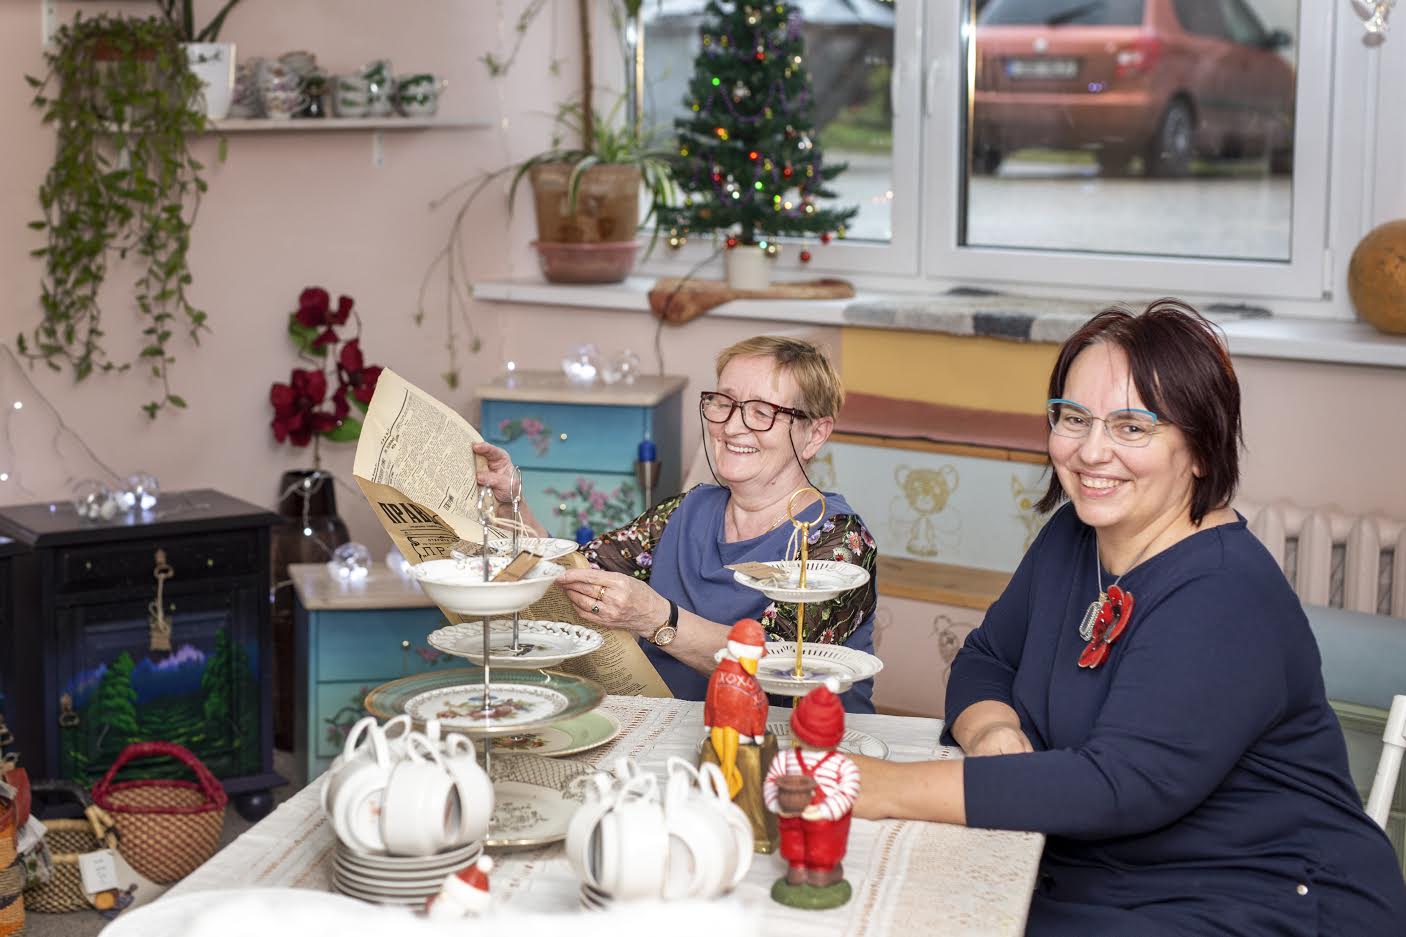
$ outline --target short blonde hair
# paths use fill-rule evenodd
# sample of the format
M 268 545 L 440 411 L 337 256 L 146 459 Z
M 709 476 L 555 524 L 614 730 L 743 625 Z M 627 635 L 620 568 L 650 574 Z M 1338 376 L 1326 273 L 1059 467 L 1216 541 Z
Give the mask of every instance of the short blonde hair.
M 736 358 L 755 357 L 767 357 L 772 359 L 779 370 L 793 379 L 799 388 L 800 399 L 795 406 L 812 419 L 838 416 L 845 400 L 845 392 L 841 381 L 829 359 L 819 347 L 804 340 L 774 336 L 756 336 L 733 344 L 718 354 L 716 361 L 716 374 L 720 376 L 727 364 Z

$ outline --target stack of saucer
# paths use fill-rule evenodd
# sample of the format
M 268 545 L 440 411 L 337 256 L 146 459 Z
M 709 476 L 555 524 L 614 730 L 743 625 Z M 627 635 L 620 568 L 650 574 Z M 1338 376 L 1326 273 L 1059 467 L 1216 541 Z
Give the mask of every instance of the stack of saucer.
M 588 884 L 583 883 L 580 889 L 580 902 L 582 910 L 591 911 L 597 911 L 608 910 L 613 903 L 613 899 L 602 891 Z
M 374 903 L 421 908 L 427 898 L 438 893 L 445 877 L 473 864 L 482 852 L 482 841 L 426 857 L 399 857 L 370 854 L 354 850 L 339 842 L 336 847 L 332 880 L 335 889 L 343 894 Z

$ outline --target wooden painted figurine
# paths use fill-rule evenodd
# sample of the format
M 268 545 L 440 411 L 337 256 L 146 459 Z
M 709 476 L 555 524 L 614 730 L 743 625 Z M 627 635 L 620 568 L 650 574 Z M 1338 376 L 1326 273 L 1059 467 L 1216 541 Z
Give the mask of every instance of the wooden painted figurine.
M 760 658 L 765 655 L 765 634 L 759 622 L 753 619 L 740 619 L 732 627 L 722 660 L 710 677 L 705 698 L 704 721 L 707 734 L 701 755 L 702 760 L 716 763 L 723 773 L 731 797 L 752 822 L 755 851 L 772 852 L 777 836 L 776 818 L 765 806 L 762 795 L 762 780 L 776 751 L 775 738 L 766 732 L 768 701 L 755 676 Z
M 429 918 L 436 920 L 457 919 L 483 915 L 489 910 L 492 902 L 489 890 L 489 875 L 495 866 L 492 857 L 480 856 L 475 864 L 446 877 L 439 892 L 428 900 L 426 910 Z
M 852 808 L 859 791 L 859 769 L 849 757 L 835 749 L 844 733 L 844 709 L 837 695 L 838 685 L 832 678 L 803 697 L 793 711 L 791 721 L 794 747 L 781 749 L 767 773 L 763 788 L 767 807 L 780 815 L 780 850 L 788 865 L 787 875 L 773 884 L 772 899 L 792 907 L 819 909 L 841 906 L 851 897 L 851 887 L 843 877 L 842 858 L 846 853 Z

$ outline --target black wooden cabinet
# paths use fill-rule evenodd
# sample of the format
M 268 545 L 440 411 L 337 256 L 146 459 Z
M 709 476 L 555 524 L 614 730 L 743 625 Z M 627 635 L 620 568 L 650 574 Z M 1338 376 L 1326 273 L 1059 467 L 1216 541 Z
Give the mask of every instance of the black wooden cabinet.
M 219 777 L 242 815 L 255 820 L 272 808 L 269 788 L 284 782 L 272 769 L 271 653 L 269 528 L 280 519 L 273 513 L 210 489 L 164 494 L 155 509 L 106 522 L 83 520 L 66 502 L 0 508 L 0 531 L 29 549 L 10 558 L 11 618 L 0 646 L 0 680 L 16 740 L 32 773 L 72 779 L 87 785 L 100 777 L 128 741 L 167 740 L 187 746 Z M 170 626 L 170 650 L 153 648 L 151 623 L 157 597 L 157 568 L 163 561 L 171 569 L 160 588 L 161 613 Z M 174 764 L 135 765 L 131 776 L 186 776 L 186 769 Z

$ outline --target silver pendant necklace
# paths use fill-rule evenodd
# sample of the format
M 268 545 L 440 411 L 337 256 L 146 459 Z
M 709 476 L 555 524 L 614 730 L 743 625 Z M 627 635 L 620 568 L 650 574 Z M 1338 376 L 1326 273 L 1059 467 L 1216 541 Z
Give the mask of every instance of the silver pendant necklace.
M 1108 600 L 1108 595 L 1103 588 L 1101 575 L 1102 565 L 1099 558 L 1097 537 L 1094 539 L 1096 572 L 1099 591 L 1099 595 L 1088 607 L 1080 623 L 1078 632 L 1081 639 L 1087 642 L 1092 639 L 1094 628 L 1100 609 Z M 1151 544 L 1150 540 L 1142 549 L 1134 560 L 1124 572 L 1118 576 L 1110 588 L 1117 587 L 1123 578 L 1136 567 Z

